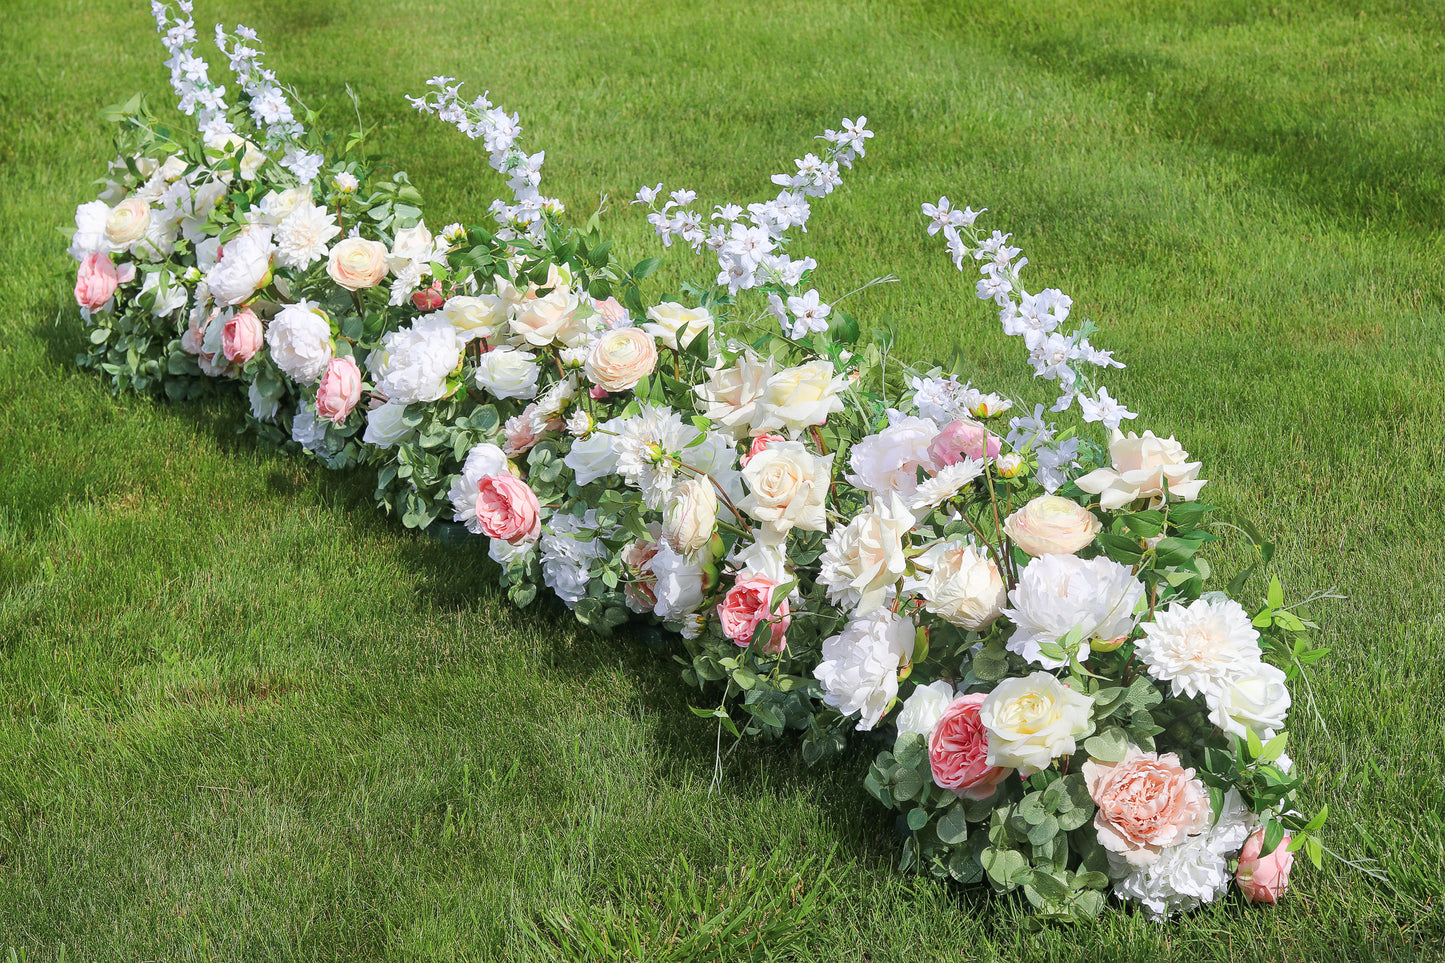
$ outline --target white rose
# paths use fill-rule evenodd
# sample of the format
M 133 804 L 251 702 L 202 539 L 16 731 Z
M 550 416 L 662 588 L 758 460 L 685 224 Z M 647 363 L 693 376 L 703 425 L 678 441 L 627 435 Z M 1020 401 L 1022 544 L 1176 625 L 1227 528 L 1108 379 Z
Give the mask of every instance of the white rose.
M 756 403 L 753 433 L 759 433 L 773 429 L 787 429 L 794 438 L 808 426 L 823 425 L 829 414 L 843 410 L 841 392 L 850 385 L 847 375 L 835 375 L 831 361 L 820 360 L 776 372 L 769 378 L 762 395 Z
M 656 582 L 653 588 L 657 599 L 653 613 L 667 622 L 680 622 L 684 617 L 698 609 L 704 599 L 704 581 L 701 566 L 662 542 L 652 560 L 652 569 Z
M 507 323 L 509 308 L 503 299 L 495 295 L 457 296 L 448 299 L 440 311 L 467 342 L 479 338 L 490 338 Z
M 1035 557 L 1047 554 L 1075 554 L 1094 540 L 1103 526 L 1093 514 L 1070 500 L 1054 495 L 1040 495 L 1006 518 L 1002 527 L 1005 534 L 1024 552 Z
M 664 346 L 676 351 L 686 347 L 698 336 L 706 333 L 710 334 L 714 328 L 714 319 L 705 308 L 686 308 L 677 302 L 663 302 L 649 309 L 646 316 L 651 320 L 642 327 Z
M 602 477 L 615 473 L 618 467 L 617 433 L 624 420 L 615 418 L 597 425 L 586 439 L 575 440 L 563 463 L 574 472 L 576 484 L 580 486 L 588 484 Z
M 918 595 L 924 600 L 926 609 L 952 624 L 979 632 L 998 618 L 1007 599 L 1006 588 L 995 563 L 980 547 L 959 541 L 942 541 L 930 546 L 917 560 L 917 567 L 928 572 L 905 581 L 905 591 Z
M 897 728 L 896 744 L 909 734 L 916 734 L 927 738 L 956 696 L 953 687 L 947 680 L 939 680 L 928 685 L 917 687 L 905 702 L 895 721 Z
M 584 364 L 584 373 L 593 384 L 609 392 L 618 392 L 632 389 L 655 370 L 658 356 L 652 337 L 642 330 L 635 328 L 620 328 L 605 333 L 593 345 Z
M 1161 502 L 1166 481 L 1171 497 L 1186 501 L 1196 499 L 1205 481 L 1197 478 L 1202 462 L 1188 462 L 1188 454 L 1174 438 L 1160 439 L 1147 429 L 1141 437 L 1132 432 L 1126 435 L 1114 428 L 1110 448 L 1113 469 L 1100 468 L 1078 479 L 1076 483 L 1082 490 L 1100 496 L 1100 506 L 1106 510 L 1118 509 L 1139 498 L 1149 498 L 1151 507 L 1157 507 Z
M 541 347 L 556 343 L 565 344 L 582 330 L 575 319 L 581 303 L 576 294 L 568 288 L 559 286 L 544 297 L 537 297 L 524 300 L 518 307 L 510 323 L 511 330 L 514 334 L 535 347 Z
M 143 199 L 132 197 L 124 200 L 111 209 L 107 216 L 104 229 L 105 237 L 112 250 L 118 253 L 127 250 L 137 241 L 144 237 L 151 220 L 151 211 L 149 206 Z
M 221 305 L 237 305 L 248 299 L 261 287 L 270 281 L 273 247 L 269 229 L 254 229 L 223 244 L 220 260 L 207 272 L 206 281 L 212 296 Z
M 715 529 L 719 502 L 712 483 L 706 479 L 693 477 L 679 482 L 672 490 L 664 514 L 663 537 L 675 550 L 691 558 L 696 558 L 709 541 Z
M 1130 568 L 1102 556 L 1085 561 L 1071 555 L 1042 555 L 1029 563 L 1009 597 L 1012 607 L 1003 611 L 1018 627 L 1007 643 L 1007 649 L 1049 669 L 1063 668 L 1067 661 L 1042 654 L 1041 643 L 1058 641 L 1077 628 L 1083 632 L 1077 656 L 1081 662 L 1089 658 L 1092 642 L 1113 642 L 1129 635 L 1135 624 L 1134 610 L 1144 596 L 1144 584 L 1135 579 Z
M 1218 687 L 1205 690 L 1204 695 L 1210 707 L 1210 718 L 1221 730 L 1243 738 L 1251 729 L 1263 742 L 1273 738 L 1284 725 L 1291 702 L 1285 672 L 1272 665 L 1260 662 L 1249 666 L 1240 674 L 1225 680 Z
M 434 252 L 434 239 L 422 220 L 414 227 L 397 231 L 388 260 L 389 267 L 395 274 L 412 262 L 430 262 Z
M 980 721 L 987 731 L 987 765 L 1017 769 L 1021 776 L 1027 777 L 1048 767 L 1054 758 L 1069 755 L 1076 751 L 1076 740 L 1092 732 L 1092 698 L 1063 685 L 1050 673 L 1039 671 L 1026 677 L 1005 679 L 986 697 L 980 707 Z
M 447 378 L 460 364 L 464 343 L 448 322 L 436 313 L 419 318 L 410 328 L 388 333 L 383 339 L 377 364 L 368 358 L 368 363 L 377 374 L 377 387 L 389 400 L 407 403 L 436 401 L 447 395 Z
M 899 669 L 912 658 L 915 631 L 911 622 L 885 609 L 863 617 L 852 619 L 840 634 L 826 639 L 822 646 L 822 660 L 812 672 L 824 689 L 823 701 L 845 716 L 859 714 L 858 731 L 869 731 L 879 722 L 897 695 Z
M 348 237 L 333 247 L 328 260 L 328 274 L 337 285 L 352 291 L 377 286 L 387 273 L 387 250 L 384 244 L 358 237 Z
M 870 493 L 895 491 L 906 497 L 913 495 L 918 488 L 917 471 L 923 466 L 931 475 L 937 468 L 928 448 L 940 431 L 938 425 L 930 419 L 906 415 L 879 432 L 859 440 L 850 450 L 849 461 L 854 473 L 847 477 L 850 483 Z
M 500 347 L 482 355 L 478 362 L 475 379 L 477 385 L 497 398 L 529 399 L 536 396 L 541 367 L 533 353 L 508 347 Z
M 315 302 L 303 301 L 282 309 L 266 328 L 266 340 L 273 360 L 281 370 L 302 386 L 312 384 L 321 377 L 333 356 L 334 344 L 329 320 L 317 310 Z
M 769 356 L 759 358 L 750 351 L 731 364 L 709 369 L 709 382 L 693 387 L 702 403 L 701 408 L 706 417 L 735 440 L 745 436 L 755 419 L 757 403 L 761 398 L 769 380 L 776 372 L 776 362 Z
M 872 508 L 855 516 L 846 527 L 838 527 L 828 536 L 820 562 L 819 580 L 825 584 L 829 600 L 858 614 L 867 614 L 885 603 L 891 588 L 903 574 L 908 564 L 902 540 L 914 526 L 914 516 L 897 495 L 891 492 L 884 498 L 878 499 Z
M 808 451 L 802 443 L 794 441 L 771 442 L 763 451 L 751 457 L 741 473 L 749 492 L 738 504 L 739 508 L 777 533 L 785 533 L 794 527 L 809 531 L 826 531 L 825 505 L 832 474 L 833 454 L 818 456 Z
M 407 426 L 402 419 L 407 405 L 390 401 L 368 411 L 366 418 L 366 427 L 363 437 L 365 443 L 383 449 L 388 449 L 404 440 L 414 432 L 415 428 Z

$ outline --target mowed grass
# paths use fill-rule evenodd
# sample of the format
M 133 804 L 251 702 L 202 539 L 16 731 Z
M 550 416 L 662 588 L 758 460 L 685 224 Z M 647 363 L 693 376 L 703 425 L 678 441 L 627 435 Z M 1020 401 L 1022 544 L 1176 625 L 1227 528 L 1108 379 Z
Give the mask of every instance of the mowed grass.
M 142 2 L 0 3 L 0 714 L 0 946 L 22 960 L 815 959 L 833 961 L 1048 959 L 1226 960 L 1431 959 L 1445 942 L 1445 455 L 1445 125 L 1445 11 L 1418 3 L 869 3 L 473 3 L 198 2 L 202 37 L 218 17 L 259 29 L 271 65 L 340 133 L 354 122 L 345 86 L 356 90 L 375 145 L 423 189 L 429 225 L 478 220 L 501 186 L 476 147 L 401 100 L 437 72 L 457 76 L 522 114 L 527 148 L 547 150 L 544 186 L 584 218 L 609 193 L 606 228 L 636 258 L 655 253 L 629 197 L 644 182 L 696 188 L 706 201 L 758 200 L 823 127 L 865 113 L 878 135 L 842 190 L 816 207 L 807 242 L 827 298 L 890 271 L 902 281 L 859 294 L 853 312 L 896 331 L 900 354 L 923 361 L 965 348 L 981 385 L 1033 397 L 1019 351 L 925 233 L 917 205 L 943 195 L 979 207 L 1026 250 L 1029 287 L 1061 286 L 1130 367 L 1110 379 L 1147 427 L 1176 435 L 1205 466 L 1207 499 L 1275 535 L 1278 571 L 1294 599 L 1334 586 L 1349 599 L 1316 609 L 1331 655 L 1296 694 L 1291 753 L 1304 769 L 1303 808 L 1331 807 L 1327 846 L 1389 874 L 1384 883 L 1339 864 L 1297 868 L 1291 894 L 1274 910 L 1230 899 L 1163 927 L 1117 911 L 1092 925 L 1030 927 L 1023 903 L 898 874 L 893 820 L 860 787 L 870 748 L 809 771 L 792 744 L 741 747 L 715 768 L 718 744 L 657 635 L 579 633 L 559 605 L 513 611 L 496 592 L 481 547 L 444 545 L 407 531 L 372 508 L 368 477 L 343 477 L 258 449 L 243 436 L 237 403 L 164 404 L 110 393 L 72 363 L 82 341 L 61 234 L 112 153 L 97 110 L 139 89 L 168 104 L 161 52 Z M 660 274 L 654 297 L 703 270 L 679 265 Z

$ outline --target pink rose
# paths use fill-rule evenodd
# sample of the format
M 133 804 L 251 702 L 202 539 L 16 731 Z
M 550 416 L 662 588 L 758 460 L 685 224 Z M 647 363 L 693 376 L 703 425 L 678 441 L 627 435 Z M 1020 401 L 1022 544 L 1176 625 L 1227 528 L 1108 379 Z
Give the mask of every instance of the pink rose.
M 946 709 L 928 736 L 930 766 L 934 780 L 940 787 L 951 790 L 960 797 L 981 800 L 993 795 L 999 782 L 1009 774 L 1010 768 L 987 766 L 987 732 L 980 719 L 980 707 L 987 696 L 983 692 L 959 696 Z
M 1100 844 L 1135 867 L 1151 865 L 1162 850 L 1208 828 L 1212 812 L 1207 790 L 1194 775 L 1194 770 L 1181 768 L 1177 754 L 1145 752 L 1130 744 L 1124 759 L 1116 764 L 1089 760 L 1081 768 L 1087 787 L 1098 808 L 1094 822 Z
M 592 400 L 603 400 L 609 397 L 609 392 L 598 386 L 594 386 L 589 389 L 589 395 Z
M 504 442 L 504 452 L 508 458 L 513 458 L 530 450 L 542 438 L 532 416 L 537 404 L 532 403 L 520 414 L 508 419 L 503 426 Z
M 1261 857 L 1265 829 L 1261 828 L 1249 837 L 1240 854 L 1235 880 L 1244 894 L 1251 901 L 1274 904 L 1285 893 L 1294 857 L 1286 848 L 1292 837 L 1287 832 L 1271 855 Z
M 740 467 L 746 467 L 752 459 L 766 449 L 770 443 L 786 441 L 783 436 L 769 433 L 763 433 L 753 438 L 749 450 L 740 460 Z
M 978 423 L 960 419 L 951 422 L 942 429 L 929 446 L 929 452 L 935 464 L 941 468 L 961 461 L 964 456 L 977 460 L 996 457 L 1000 451 L 1000 439 Z
M 362 383 L 359 368 L 352 357 L 333 358 L 328 364 L 319 384 L 316 401 L 316 410 L 318 417 L 327 419 L 338 425 L 342 424 L 359 401 Z
M 771 624 L 771 637 L 763 646 L 763 652 L 772 655 L 782 652 L 786 644 L 785 634 L 791 620 L 788 602 L 785 597 L 774 612 L 772 608 L 772 596 L 779 583 L 768 577 L 747 572 L 739 572 L 733 585 L 717 608 L 720 622 L 724 635 L 740 647 L 748 647 L 758 625 L 765 622 Z
M 78 306 L 94 311 L 102 308 L 112 297 L 119 283 L 116 270 L 108 255 L 93 252 L 81 262 L 78 270 L 74 293 Z
M 442 308 L 445 304 L 447 299 L 443 292 L 439 281 L 435 281 L 430 288 L 415 292 L 412 296 L 413 303 L 418 310 L 424 312 L 431 312 Z
M 263 344 L 264 331 L 260 320 L 249 307 L 243 307 L 225 322 L 223 330 L 222 353 L 228 361 L 243 364 L 252 358 Z
M 505 541 L 514 546 L 538 539 L 540 532 L 540 504 L 534 492 L 511 473 L 483 476 L 478 483 L 476 514 L 481 528 L 488 536 Z

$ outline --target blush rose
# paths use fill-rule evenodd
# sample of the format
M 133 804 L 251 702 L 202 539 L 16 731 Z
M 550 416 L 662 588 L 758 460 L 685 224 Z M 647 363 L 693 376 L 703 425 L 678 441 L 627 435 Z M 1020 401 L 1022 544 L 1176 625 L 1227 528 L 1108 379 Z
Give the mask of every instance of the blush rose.
M 987 695 L 983 693 L 973 693 L 958 697 L 946 709 L 928 736 L 929 760 L 934 780 L 940 787 L 951 790 L 960 797 L 981 800 L 993 795 L 999 782 L 1007 776 L 1011 769 L 987 765 L 988 746 L 987 731 L 980 720 L 980 708 Z
M 741 571 L 717 608 L 719 619 L 724 635 L 740 647 L 748 647 L 759 624 L 770 623 L 771 629 L 769 640 L 763 644 L 763 652 L 772 655 L 782 652 L 786 644 L 785 635 L 791 619 L 787 598 L 782 599 L 774 612 L 772 605 L 773 594 L 779 584 L 767 576 Z
M 489 537 L 505 541 L 514 546 L 537 539 L 540 534 L 540 504 L 534 492 L 521 480 L 510 474 L 483 476 L 479 481 L 476 514 L 481 528 Z

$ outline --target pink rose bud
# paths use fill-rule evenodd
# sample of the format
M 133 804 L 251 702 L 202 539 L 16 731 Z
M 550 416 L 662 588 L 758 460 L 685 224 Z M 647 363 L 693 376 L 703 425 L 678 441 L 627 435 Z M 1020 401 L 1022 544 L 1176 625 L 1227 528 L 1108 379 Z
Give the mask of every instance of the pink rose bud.
M 226 321 L 223 329 L 222 352 L 226 359 L 239 364 L 243 364 L 254 356 L 263 344 L 263 328 L 259 319 L 249 307 L 243 307 Z
M 113 295 L 119 283 L 116 269 L 107 255 L 95 253 L 86 257 L 79 265 L 74 293 L 78 306 L 94 311 L 103 307 Z
M 418 310 L 424 312 L 430 312 L 440 309 L 447 300 L 443 292 L 439 281 L 435 281 L 430 288 L 412 294 L 412 302 Z
M 362 381 L 359 369 L 353 357 L 332 358 L 328 364 L 319 383 L 316 401 L 316 412 L 318 417 L 327 419 L 338 425 L 343 423 L 359 401 Z
M 775 434 L 765 433 L 757 436 L 753 439 L 749 450 L 740 460 L 740 467 L 746 467 L 752 458 L 764 451 L 770 443 L 786 441 L 785 437 Z
M 996 457 L 1001 449 L 1000 439 L 978 423 L 959 419 L 951 422 L 941 430 L 928 448 L 935 464 L 941 467 L 956 464 L 965 457 L 977 460 Z
M 1261 828 L 1251 835 L 1241 851 L 1235 880 L 1244 894 L 1250 901 L 1274 904 L 1285 893 L 1295 854 L 1286 850 L 1291 837 L 1287 832 L 1274 851 L 1267 856 L 1261 857 L 1265 830 Z
M 765 576 L 742 572 L 717 608 L 720 622 L 724 635 L 740 647 L 748 647 L 759 623 L 771 623 L 770 637 L 763 647 L 764 652 L 771 655 L 782 652 L 786 644 L 785 634 L 791 619 L 787 598 L 782 599 L 774 612 L 772 608 L 773 592 L 779 584 Z
M 595 303 L 596 312 L 607 329 L 614 329 L 628 318 L 627 309 L 614 298 L 610 297 Z
M 477 519 L 484 532 L 490 537 L 500 539 L 514 545 L 537 539 L 540 534 L 540 504 L 534 492 L 522 481 L 509 473 L 485 476 L 479 480 L 476 508 Z
M 603 400 L 609 397 L 609 393 L 605 390 L 599 387 L 594 386 L 589 390 L 589 394 L 592 400 Z

